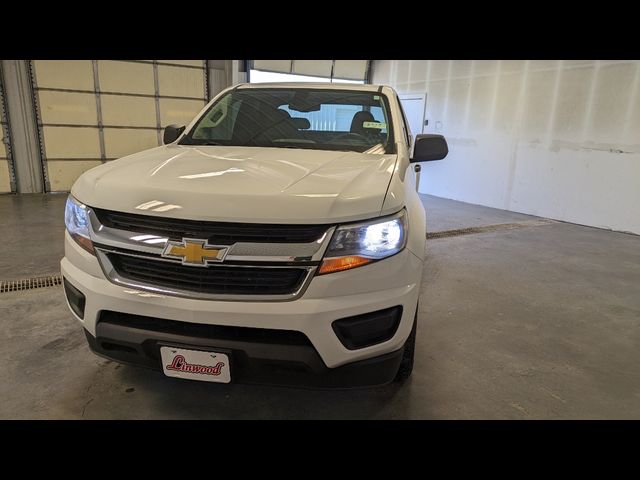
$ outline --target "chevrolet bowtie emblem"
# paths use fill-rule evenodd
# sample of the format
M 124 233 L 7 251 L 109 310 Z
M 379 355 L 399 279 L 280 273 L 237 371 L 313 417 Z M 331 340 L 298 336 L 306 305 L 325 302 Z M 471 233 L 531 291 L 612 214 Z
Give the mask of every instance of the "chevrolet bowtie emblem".
M 228 251 L 228 247 L 211 245 L 207 243 L 207 240 L 199 239 L 193 239 L 183 238 L 182 242 L 168 241 L 163 251 L 162 256 L 168 258 L 180 259 L 184 265 L 206 266 L 209 262 L 222 262 Z

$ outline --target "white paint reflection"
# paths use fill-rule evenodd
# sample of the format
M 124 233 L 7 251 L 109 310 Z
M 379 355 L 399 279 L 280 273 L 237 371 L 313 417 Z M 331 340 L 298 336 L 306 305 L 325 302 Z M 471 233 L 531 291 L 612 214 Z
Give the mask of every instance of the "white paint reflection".
M 153 201 L 145 202 L 133 208 L 143 210 L 148 210 L 156 212 L 165 212 L 171 210 L 183 208 L 181 206 L 173 204 L 166 204 L 166 202 L 155 200 L 151 200 Z
M 171 210 L 183 208 L 181 206 L 173 204 L 166 204 L 168 205 L 161 206 L 153 209 L 152 211 L 159 212 L 163 212 Z
M 152 207 L 164 204 L 165 202 L 160 201 L 156 200 L 152 200 L 141 204 L 135 207 L 135 209 L 144 210 L 146 210 L 152 208 Z
M 163 162 L 152 171 L 150 175 L 153 176 L 157 173 L 165 166 L 173 160 L 185 154 L 187 152 L 182 152 L 178 154 L 171 157 Z
M 193 179 L 211 177 L 220 176 L 229 173 L 236 173 L 245 172 L 245 170 L 238 168 L 232 167 L 222 171 L 215 171 L 196 174 L 186 175 L 179 176 L 179 178 L 184 179 Z
M 295 194 L 294 196 L 302 197 L 317 198 L 333 198 L 339 196 L 339 194 L 337 193 L 332 193 L 330 194 Z
M 215 154 L 209 153 L 206 151 L 196 147 L 191 147 L 203 156 L 219 160 L 230 161 L 241 162 L 254 159 L 251 157 L 235 158 L 232 156 L 217 155 Z M 211 148 L 210 146 L 205 148 Z
M 302 170 L 307 174 L 311 172 L 311 170 L 297 163 L 292 162 L 284 160 L 278 160 L 278 163 L 281 163 L 292 167 L 298 169 Z

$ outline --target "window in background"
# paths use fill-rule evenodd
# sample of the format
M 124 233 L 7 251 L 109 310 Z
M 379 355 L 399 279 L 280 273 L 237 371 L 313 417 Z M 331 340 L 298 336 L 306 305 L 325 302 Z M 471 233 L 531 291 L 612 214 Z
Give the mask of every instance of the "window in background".
M 311 82 L 334 83 L 343 83 L 364 84 L 364 81 L 358 80 L 350 80 L 334 78 L 332 79 L 325 77 L 317 77 L 294 74 L 280 73 L 251 69 L 250 72 L 250 83 L 281 82 Z

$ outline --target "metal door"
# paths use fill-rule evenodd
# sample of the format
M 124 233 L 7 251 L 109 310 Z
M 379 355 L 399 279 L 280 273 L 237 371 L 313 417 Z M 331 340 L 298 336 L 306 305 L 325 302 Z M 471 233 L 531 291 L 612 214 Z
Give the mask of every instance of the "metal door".
M 405 116 L 412 134 L 412 138 L 414 141 L 416 135 L 423 133 L 425 124 L 426 100 L 426 94 L 404 94 L 399 96 Z M 416 190 L 419 190 L 421 170 L 420 164 L 415 164 L 414 168 L 416 175 Z
M 68 191 L 77 178 L 85 171 L 102 163 L 162 144 L 162 128 L 170 123 L 186 124 L 201 110 L 208 100 L 205 60 L 118 61 L 108 60 L 77 60 L 73 61 L 37 60 L 30 62 L 46 191 Z

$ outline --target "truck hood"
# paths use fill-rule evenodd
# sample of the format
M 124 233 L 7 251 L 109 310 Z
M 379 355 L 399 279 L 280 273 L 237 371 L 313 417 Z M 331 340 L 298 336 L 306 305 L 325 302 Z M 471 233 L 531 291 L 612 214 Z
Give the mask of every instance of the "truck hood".
M 72 193 L 79 201 L 93 207 L 132 213 L 199 220 L 264 223 L 331 223 L 364 219 L 380 215 L 385 197 L 396 162 L 396 155 L 386 155 L 297 149 L 247 147 L 167 145 L 148 150 L 107 163 L 84 173 L 73 186 Z

